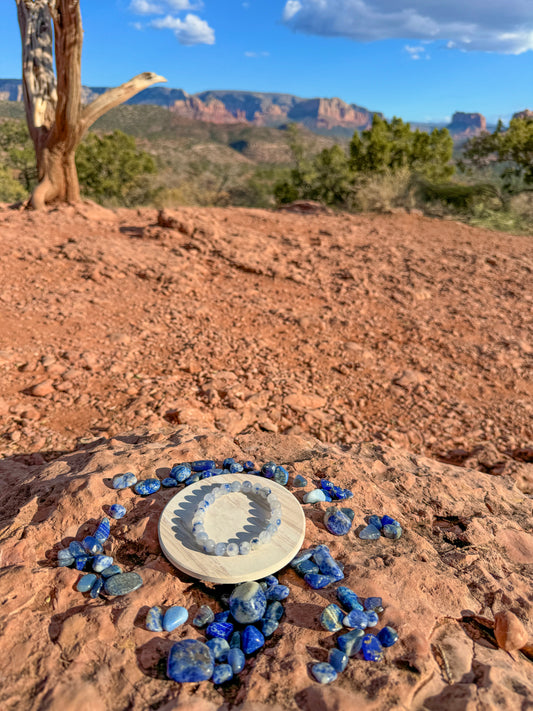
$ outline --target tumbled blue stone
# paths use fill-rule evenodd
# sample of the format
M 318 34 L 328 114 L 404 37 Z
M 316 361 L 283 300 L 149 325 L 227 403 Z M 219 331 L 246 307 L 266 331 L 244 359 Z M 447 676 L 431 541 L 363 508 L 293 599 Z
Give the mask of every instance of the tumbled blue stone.
M 176 487 L 178 483 L 174 478 L 170 477 L 165 477 L 161 482 L 162 486 L 166 488 L 171 488 Z
M 169 474 L 169 477 L 174 478 L 178 482 L 184 482 L 191 474 L 191 468 L 187 465 L 181 464 L 172 467 Z
M 215 666 L 212 678 L 213 683 L 218 685 L 227 682 L 233 678 L 233 671 L 231 665 L 226 663 Z
M 96 555 L 92 560 L 92 567 L 94 571 L 100 573 L 104 570 L 113 565 L 113 559 L 111 556 L 101 555 Z
M 311 671 L 313 675 L 318 682 L 322 684 L 327 684 L 335 681 L 337 677 L 337 673 L 333 666 L 326 662 L 322 662 L 312 665 Z
M 278 465 L 276 468 L 273 478 L 275 482 L 283 486 L 287 485 L 289 477 L 288 471 L 282 466 Z
M 239 473 L 243 471 L 244 470 L 243 466 L 240 463 L 234 462 L 230 464 L 229 469 L 230 473 Z
M 108 538 L 110 534 L 110 521 L 106 516 L 100 523 L 97 528 L 93 536 L 103 545 Z
M 114 564 L 104 569 L 101 573 L 102 577 L 107 578 L 111 577 L 118 574 L 122 573 L 122 569 L 118 565 Z
M 215 476 L 215 474 L 216 470 L 212 469 L 213 470 L 206 470 L 200 473 L 200 479 L 203 480 Z
M 276 463 L 269 461 L 262 466 L 261 471 L 261 472 L 265 477 L 269 478 L 273 478 L 277 467 Z
M 335 647 L 335 648 L 330 649 L 328 659 L 329 664 L 334 668 L 337 673 L 340 673 L 344 671 L 348 663 L 348 656 L 343 652 L 339 649 Z
M 69 545 L 68 549 L 71 554 L 74 558 L 81 556 L 86 556 L 86 551 L 80 542 L 76 541 L 72 541 Z
M 119 504 L 112 504 L 109 509 L 109 515 L 114 519 L 121 519 L 126 513 L 126 508 Z
M 104 584 L 104 582 L 101 578 L 97 578 L 97 579 L 93 585 L 90 592 L 90 597 L 94 599 L 97 598 L 101 591 Z
M 301 475 L 300 476 L 299 474 L 294 477 L 293 484 L 296 487 L 303 487 L 307 486 L 307 479 Z
M 344 514 L 352 521 L 353 521 L 355 516 L 355 512 L 351 508 L 345 507 L 343 507 L 339 509 Z
M 303 562 L 310 559 L 313 555 L 315 551 L 314 547 L 313 549 L 309 549 L 304 551 L 300 551 L 290 563 L 291 566 L 294 567 Z
M 216 661 L 220 660 L 224 654 L 228 652 L 230 648 L 228 642 L 224 639 L 220 637 L 214 637 L 205 642 L 210 651 L 213 657 Z
M 368 625 L 368 620 L 367 616 L 365 612 L 357 609 L 350 611 L 346 617 L 344 621 L 345 626 L 347 627 L 359 629 L 365 629 Z
M 344 578 L 343 572 L 326 547 L 318 546 L 313 555 L 313 559 L 319 567 L 321 573 L 324 575 L 333 577 L 337 581 Z
M 199 481 L 201 477 L 200 478 L 200 473 L 194 473 L 194 474 L 187 478 L 184 482 L 185 486 L 188 486 Z
M 267 590 L 266 595 L 267 600 L 276 600 L 281 601 L 287 598 L 290 594 L 290 590 L 287 586 L 278 584 L 272 586 Z
M 230 465 L 234 463 L 235 463 L 235 459 L 230 457 L 223 460 L 223 464 L 222 465 L 223 469 L 229 469 Z
M 299 575 L 303 576 L 308 573 L 319 573 L 319 567 L 312 560 L 306 560 L 294 566 L 293 567 Z
M 370 610 L 366 612 L 367 620 L 367 627 L 373 627 L 377 625 L 379 621 L 378 613 L 373 610 Z
M 198 610 L 193 620 L 193 626 L 200 628 L 210 623 L 214 620 L 214 613 L 208 605 L 202 605 Z
M 377 662 L 382 660 L 384 656 L 383 650 L 380 640 L 374 635 L 368 634 L 364 636 L 362 643 L 362 650 L 364 658 L 367 661 Z
M 344 489 L 339 487 L 335 487 L 334 492 L 335 496 L 333 497 L 338 500 L 343 500 L 348 499 L 353 497 L 353 493 L 352 491 L 348 489 Z
M 279 622 L 274 619 L 264 619 L 261 630 L 264 637 L 269 637 L 277 630 L 279 626 Z
M 91 572 L 91 574 L 87 574 L 81 577 L 77 584 L 76 589 L 80 592 L 89 592 L 97 579 L 97 576 Z
M 132 486 L 137 483 L 137 477 L 131 472 L 129 472 L 124 474 L 115 476 L 113 479 L 113 489 L 123 489 L 128 488 Z
M 334 510 L 328 509 L 324 516 L 324 522 L 326 527 L 330 533 L 340 536 L 345 535 L 348 533 L 352 525 L 352 520 L 346 514 L 339 510 Z
M 368 525 L 359 532 L 359 538 L 365 540 L 376 540 L 381 537 L 381 533 L 379 529 L 372 525 Z
M 207 470 L 216 468 L 216 463 L 212 460 L 199 460 L 192 462 L 191 467 L 193 472 L 201 472 Z
M 145 496 L 149 495 L 158 491 L 161 487 L 161 483 L 159 479 L 153 478 L 140 481 L 134 486 L 134 490 L 138 495 Z
M 273 575 L 270 575 L 266 577 L 265 576 L 264 581 L 270 586 L 279 584 L 279 581 L 277 577 Z
M 273 601 L 268 605 L 264 614 L 264 619 L 272 619 L 278 621 L 282 618 L 285 610 L 284 606 L 278 601 Z
M 82 544 L 86 552 L 94 555 L 101 554 L 103 550 L 101 543 L 97 539 L 92 536 L 88 536 L 83 539 Z
M 187 609 L 181 606 L 172 606 L 166 610 L 163 619 L 163 629 L 168 632 L 172 631 L 186 622 L 188 618 L 188 613 Z
M 85 555 L 80 555 L 75 557 L 74 564 L 75 562 L 75 568 L 80 571 L 84 569 L 90 558 L 87 554 L 83 554 Z
M 369 597 L 364 600 L 364 610 L 381 610 L 383 606 L 382 599 L 381 597 Z
M 226 622 L 213 622 L 209 624 L 206 630 L 206 634 L 211 637 L 220 637 L 226 639 L 230 637 L 233 632 L 234 627 L 232 623 Z
M 304 575 L 304 579 L 307 584 L 314 589 L 320 589 L 324 588 L 333 582 L 335 582 L 335 578 L 329 575 L 324 575 L 312 573 L 307 573 L 309 574 Z
M 243 463 L 243 467 L 244 471 L 249 472 L 254 470 L 255 468 L 255 466 L 254 462 L 247 460 L 249 461 L 247 461 Z
M 320 483 L 321 488 L 327 493 L 331 496 L 333 496 L 334 488 L 335 490 L 335 485 L 330 480 L 323 478 Z
M 236 587 L 232 592 L 229 601 L 230 612 L 235 620 L 241 623 L 246 624 L 260 620 L 265 613 L 267 602 L 265 594 L 260 585 L 256 582 L 247 582 Z
M 241 637 L 242 649 L 245 654 L 252 654 L 264 645 L 265 639 L 262 633 L 253 625 L 249 625 L 244 628 Z
M 303 503 L 315 503 L 327 500 L 326 492 L 320 489 L 314 489 L 305 494 L 303 498 Z
M 224 656 L 224 660 L 230 665 L 234 674 L 239 674 L 243 669 L 245 665 L 245 656 L 241 649 L 237 648 L 230 648 L 229 652 L 226 652 Z
M 69 566 L 73 564 L 75 559 L 70 550 L 68 548 L 59 550 L 57 555 L 58 565 L 61 567 L 65 567 Z
M 236 648 L 240 649 L 241 643 L 241 636 L 240 631 L 236 630 L 232 635 L 229 644 L 231 649 Z
M 159 632 L 163 631 L 163 609 L 159 606 L 154 606 L 148 611 L 145 624 L 147 629 L 154 632 Z
M 400 538 L 402 534 L 402 530 L 401 526 L 397 521 L 393 524 L 386 524 L 382 527 L 381 532 L 384 537 L 391 539 L 396 540 Z
M 142 586 L 143 582 L 141 576 L 135 572 L 128 572 L 115 575 L 106 579 L 104 589 L 107 594 L 117 596 L 127 594 L 136 590 Z
M 396 522 L 394 518 L 393 518 L 388 515 L 384 515 L 381 519 L 381 523 L 383 527 L 384 526 L 388 524 L 392 524 Z
M 377 515 L 371 515 L 368 519 L 368 524 L 373 526 L 379 530 L 382 528 L 381 517 Z
M 333 602 L 323 610 L 320 616 L 320 623 L 328 631 L 334 632 L 342 629 L 345 614 L 341 608 Z
M 385 647 L 389 647 L 393 645 L 397 642 L 398 638 L 398 632 L 388 625 L 379 632 L 377 636 L 381 644 Z
M 359 629 L 354 629 L 344 635 L 340 635 L 337 639 L 337 643 L 340 649 L 349 657 L 351 657 L 361 650 L 364 634 L 363 630 Z
M 186 639 L 178 642 L 173 645 L 170 651 L 167 663 L 167 676 L 171 679 L 179 683 L 190 682 L 200 682 L 211 678 L 214 670 L 214 663 L 209 647 L 196 639 Z

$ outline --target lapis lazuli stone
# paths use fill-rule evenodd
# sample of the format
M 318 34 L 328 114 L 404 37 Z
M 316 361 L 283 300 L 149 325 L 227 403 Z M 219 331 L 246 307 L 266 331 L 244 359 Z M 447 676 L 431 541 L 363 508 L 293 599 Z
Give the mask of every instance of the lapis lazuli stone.
M 324 575 L 333 577 L 337 581 L 344 578 L 343 572 L 326 547 L 319 546 L 314 552 L 313 559 L 319 567 L 321 573 Z
M 207 605 L 202 605 L 198 610 L 193 620 L 193 625 L 199 628 L 203 627 L 210 623 L 214 621 L 214 614 L 211 608 Z
M 263 465 L 261 469 L 261 473 L 266 477 L 269 478 L 273 478 L 277 467 L 276 463 L 269 461 Z
M 235 620 L 243 624 L 255 622 L 261 619 L 265 613 L 267 602 L 265 594 L 260 585 L 256 582 L 247 582 L 236 587 L 232 592 L 229 601 L 230 612 Z
M 104 569 L 101 573 L 102 577 L 105 578 L 111 577 L 118 574 L 122 573 L 122 569 L 118 565 L 114 564 Z
M 384 526 L 388 524 L 391 524 L 396 523 L 395 519 L 388 515 L 384 515 L 381 519 L 381 523 L 383 527 Z
M 90 597 L 94 599 L 97 598 L 101 591 L 104 584 L 104 582 L 101 578 L 97 578 L 92 587 L 90 593 Z
M 173 466 L 169 474 L 170 477 L 175 479 L 178 482 L 184 482 L 191 474 L 191 468 L 187 465 L 182 464 Z
M 330 480 L 323 478 L 320 483 L 321 488 L 327 493 L 331 496 L 333 497 L 335 486 Z
M 135 572 L 128 572 L 115 575 L 106 579 L 104 589 L 107 594 L 115 596 L 124 595 L 134 591 L 141 587 L 143 583 L 141 576 Z
M 131 472 L 129 472 L 124 474 L 115 476 L 113 479 L 113 489 L 123 489 L 131 487 L 137 483 L 137 477 Z
M 134 490 L 138 495 L 145 496 L 149 495 L 158 491 L 161 487 L 161 483 L 159 479 L 153 478 L 140 481 L 134 486 Z
M 230 464 L 229 468 L 229 472 L 232 473 L 238 473 L 243 472 L 244 468 L 240 463 L 234 462 Z
M 206 645 L 210 650 L 213 657 L 216 661 L 220 660 L 230 649 L 228 642 L 224 639 L 220 637 L 213 637 L 207 641 Z
M 373 610 L 370 610 L 365 613 L 367 617 L 367 627 L 373 627 L 377 625 L 379 621 L 378 613 Z
M 313 675 L 318 682 L 322 684 L 327 684 L 335 681 L 337 677 L 337 673 L 333 666 L 326 662 L 322 662 L 312 665 L 311 671 Z
M 253 625 L 249 625 L 244 628 L 241 637 L 242 649 L 245 654 L 252 654 L 264 645 L 265 639 L 261 632 Z
M 97 579 L 97 576 L 94 574 L 87 574 L 82 576 L 78 582 L 76 588 L 80 592 L 89 592 Z
M 399 539 L 402 535 L 402 530 L 401 525 L 397 522 L 391 524 L 386 524 L 382 527 L 381 532 L 384 537 L 395 540 Z
M 388 625 L 379 632 L 377 636 L 381 644 L 385 647 L 389 647 L 393 645 L 397 642 L 398 638 L 398 632 Z
M 381 531 L 372 525 L 368 525 L 359 532 L 359 538 L 365 540 L 378 540 L 381 536 Z
M 279 626 L 279 622 L 274 619 L 267 619 L 269 618 L 263 620 L 263 622 L 261 630 L 264 637 L 269 637 L 277 630 Z
M 313 573 L 309 573 L 304 575 L 304 580 L 311 588 L 316 589 L 321 589 L 326 587 L 333 582 L 335 582 L 335 578 L 329 575 L 324 575 Z
M 264 614 L 264 619 L 272 619 L 278 621 L 281 619 L 284 613 L 284 606 L 278 601 L 272 601 L 268 606 Z
M 320 616 L 320 624 L 327 630 L 333 632 L 340 630 L 343 625 L 343 621 L 345 614 L 341 608 L 333 602 L 323 610 Z
M 328 509 L 324 516 L 324 522 L 326 527 L 330 533 L 340 536 L 345 535 L 348 533 L 352 525 L 352 520 L 346 514 L 339 510 L 335 510 Z
M 234 627 L 232 623 L 226 622 L 213 622 L 209 624 L 206 630 L 206 634 L 211 637 L 220 637 L 226 639 L 230 637 L 233 632 Z
M 223 460 L 223 464 L 222 465 L 223 469 L 229 469 L 230 465 L 234 463 L 235 463 L 235 459 L 230 457 Z
M 255 468 L 255 466 L 254 462 L 247 460 L 249 461 L 247 461 L 243 463 L 243 467 L 244 471 L 249 472 L 254 470 Z
M 297 474 L 294 478 L 293 483 L 294 486 L 299 488 L 307 486 L 307 479 L 301 475 Z
M 329 664 L 334 668 L 337 673 L 340 673 L 344 671 L 348 663 L 348 656 L 343 652 L 339 649 L 335 647 L 335 648 L 330 649 L 328 659 Z
M 179 683 L 190 682 L 199 682 L 210 679 L 213 675 L 214 667 L 213 659 L 210 650 L 206 644 L 194 639 L 186 639 L 178 642 L 173 645 L 170 651 L 167 663 L 167 676 L 171 679 Z
M 345 586 L 339 586 L 337 589 L 337 596 L 341 604 L 344 607 L 349 610 L 364 610 L 363 605 L 356 594 L 349 588 Z
M 275 600 L 282 601 L 288 597 L 290 593 L 290 589 L 286 586 L 277 584 L 272 586 L 267 590 L 266 595 L 267 600 Z
M 190 476 L 184 481 L 185 486 L 188 486 L 199 481 L 201 477 L 200 478 L 200 473 L 195 473 Z
M 101 555 L 96 555 L 92 560 L 92 567 L 94 571 L 100 573 L 107 568 L 113 565 L 113 559 L 111 556 Z
M 362 643 L 362 650 L 365 661 L 371 661 L 375 662 L 382 661 L 383 657 L 384 657 L 383 650 L 381 643 L 375 635 L 369 634 L 364 636 Z
M 92 536 L 87 536 L 83 539 L 82 544 L 86 552 L 93 555 L 101 554 L 103 550 L 101 543 L 97 539 Z
M 155 606 L 150 608 L 147 614 L 145 624 L 147 629 L 154 632 L 159 632 L 163 631 L 163 609 L 159 606 Z
M 172 631 L 186 622 L 188 618 L 188 612 L 186 608 L 181 606 L 172 606 L 166 610 L 163 619 L 163 629 L 168 632 Z
M 268 586 L 278 585 L 279 581 L 277 577 L 273 575 L 270 575 L 264 578 L 264 582 L 266 582 Z
M 161 482 L 162 486 L 166 488 L 172 488 L 177 486 L 178 482 L 174 478 L 170 477 L 165 477 Z
M 72 556 L 75 558 L 86 555 L 86 551 L 80 542 L 76 541 L 72 541 L 69 545 L 68 549 Z
M 381 517 L 377 515 L 371 515 L 368 519 L 368 524 L 373 526 L 379 530 L 382 528 Z
M 211 460 L 198 460 L 191 463 L 191 468 L 193 472 L 200 472 L 211 469 L 215 469 L 216 465 L 215 461 Z
M 315 503 L 327 500 L 326 494 L 327 493 L 320 489 L 314 489 L 304 495 L 303 500 L 304 503 Z
M 238 648 L 230 648 L 230 650 L 225 654 L 224 658 L 226 662 L 230 665 L 232 669 L 234 674 L 239 674 L 243 669 L 245 665 L 245 656 L 243 652 Z
M 200 479 L 203 480 L 215 476 L 215 472 L 218 470 L 212 469 L 210 470 L 206 470 L 200 473 Z
M 364 600 L 364 610 L 381 610 L 383 606 L 382 597 L 369 597 Z
M 319 573 L 319 569 L 318 565 L 311 560 L 306 560 L 294 566 L 293 567 L 299 575 L 304 576 L 308 573 Z
M 240 649 L 241 643 L 241 636 L 240 631 L 236 630 L 232 635 L 229 642 L 230 648 L 236 648 Z
M 351 498 L 353 498 L 353 493 L 352 491 L 348 489 L 344 489 L 339 487 L 335 487 L 334 491 L 336 500 L 343 500 Z
M 217 622 L 228 622 L 229 620 L 230 614 L 229 610 L 228 610 L 220 612 L 214 614 L 214 621 Z
M 120 504 L 112 504 L 109 509 L 109 515 L 114 519 L 121 519 L 126 513 L 126 508 Z
M 295 567 L 301 563 L 305 561 L 310 559 L 313 555 L 316 549 L 310 549 L 305 551 L 301 551 L 290 563 L 291 567 Z
M 340 635 L 337 639 L 337 643 L 340 649 L 349 657 L 351 657 L 361 650 L 364 634 L 363 630 L 359 629 L 354 629 L 344 635 Z
M 213 683 L 217 685 L 227 682 L 233 678 L 233 671 L 231 665 L 226 663 L 215 666 L 212 678 Z
M 110 521 L 106 516 L 100 523 L 97 528 L 93 536 L 103 545 L 108 538 L 110 534 Z
M 366 613 L 363 611 L 355 609 L 350 611 L 350 612 L 345 619 L 344 623 L 346 627 L 354 628 L 359 629 L 365 629 L 368 625 L 368 621 Z
M 86 554 L 82 555 L 80 555 L 75 557 L 74 563 L 77 570 L 83 570 L 90 559 L 90 557 Z
M 289 477 L 288 471 L 282 466 L 278 465 L 276 468 L 273 478 L 275 482 L 283 486 L 287 485 Z
M 74 557 L 68 547 L 65 549 L 59 550 L 57 555 L 58 565 L 61 567 L 68 567 L 74 563 Z

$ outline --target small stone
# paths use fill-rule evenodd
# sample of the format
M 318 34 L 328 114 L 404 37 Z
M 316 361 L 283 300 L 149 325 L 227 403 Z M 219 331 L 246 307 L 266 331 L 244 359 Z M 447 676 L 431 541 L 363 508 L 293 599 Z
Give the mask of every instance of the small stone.
M 322 684 L 327 684 L 335 681 L 337 677 L 337 673 L 333 666 L 328 663 L 322 662 L 313 665 L 311 671 L 313 675 L 318 682 Z
M 134 591 L 141 587 L 143 583 L 141 576 L 135 572 L 128 572 L 115 575 L 106 579 L 104 589 L 107 594 L 115 596 L 124 595 Z
M 220 660 L 224 654 L 228 652 L 230 648 L 228 642 L 224 639 L 220 637 L 215 637 L 208 640 L 206 644 L 210 650 L 215 661 Z
M 314 489 L 304 495 L 303 500 L 304 503 L 315 503 L 327 500 L 326 494 L 323 490 L 319 489 Z
M 76 541 L 72 541 L 69 545 L 68 549 L 71 554 L 74 558 L 81 556 L 86 556 L 86 552 L 85 549 L 80 542 Z
M 339 647 L 348 657 L 352 657 L 360 651 L 362 646 L 362 641 L 364 637 L 364 632 L 360 629 L 354 629 L 344 635 L 340 635 L 337 639 L 337 643 Z
M 113 489 L 123 489 L 131 487 L 137 483 L 137 478 L 131 471 L 122 475 L 118 475 L 113 478 Z
M 336 632 L 342 628 L 345 615 L 341 608 L 333 602 L 323 610 L 320 616 L 320 623 L 327 631 Z
M 326 587 L 330 584 L 337 581 L 332 576 L 328 575 L 324 575 L 312 573 L 307 573 L 309 574 L 304 575 L 304 579 L 307 584 L 314 589 L 321 589 Z
M 117 565 L 116 564 L 108 567 L 103 570 L 102 570 L 101 574 L 103 578 L 108 578 L 118 574 L 122 573 L 122 569 Z
M 308 573 L 319 573 L 319 567 L 312 560 L 306 560 L 293 567 L 299 575 L 304 576 Z
M 181 465 L 177 465 L 172 468 L 169 474 L 170 477 L 175 479 L 178 482 L 184 482 L 191 474 L 191 470 L 189 466 L 182 464 Z
M 255 622 L 261 619 L 265 613 L 267 602 L 265 594 L 260 585 L 256 582 L 247 582 L 236 587 L 232 592 L 229 601 L 229 608 L 234 619 L 238 622 L 245 624 Z
M 211 608 L 207 605 L 202 605 L 198 610 L 193 620 L 193 625 L 199 628 L 203 627 L 210 623 L 214 621 L 214 614 Z
M 278 601 L 273 601 L 268 605 L 264 614 L 264 619 L 271 619 L 277 621 L 281 619 L 284 613 L 284 606 Z
M 229 620 L 230 614 L 229 610 L 228 610 L 220 612 L 214 614 L 214 621 L 217 622 L 228 622 Z
M 287 485 L 289 477 L 288 471 L 282 466 L 278 465 L 276 468 L 273 478 L 275 482 L 283 486 Z
M 286 586 L 277 584 L 279 585 L 274 585 L 269 588 L 266 593 L 266 600 L 276 600 L 281 601 L 287 598 L 290 593 L 290 589 Z
M 351 610 L 349 614 L 344 618 L 343 622 L 346 627 L 365 630 L 368 625 L 368 621 L 366 613 L 362 611 L 355 609 L 356 610 Z
M 310 559 L 313 555 L 316 549 L 310 549 L 305 551 L 301 551 L 290 563 L 291 567 L 295 567 L 301 563 L 305 561 Z
M 321 489 L 331 496 L 333 499 L 334 497 L 334 493 L 335 485 L 330 480 L 323 478 L 320 483 Z
M 186 622 L 188 618 L 188 613 L 187 609 L 181 606 L 173 606 L 168 608 L 163 617 L 163 629 L 169 633 Z
M 239 674 L 243 669 L 245 665 L 245 656 L 243 652 L 238 648 L 230 648 L 230 650 L 225 654 L 224 658 L 226 662 L 230 665 L 234 674 Z
M 240 631 L 234 631 L 233 635 L 231 636 L 229 644 L 231 649 L 236 648 L 240 649 L 241 643 L 241 636 Z
M 363 637 L 362 644 L 362 648 L 364 659 L 368 661 L 378 662 L 383 660 L 384 655 L 382 646 L 379 640 L 375 635 L 368 634 Z
M 68 547 L 67 548 L 58 551 L 57 558 L 59 567 L 67 567 L 73 564 L 75 559 Z
M 265 639 L 261 632 L 253 625 L 249 625 L 244 628 L 241 638 L 242 644 L 242 649 L 245 654 L 252 654 L 264 645 Z
M 383 536 L 387 538 L 396 540 L 400 538 L 402 534 L 402 530 L 401 526 L 397 521 L 393 524 L 386 524 L 382 527 L 381 532 Z
M 159 479 L 152 478 L 140 481 L 134 486 L 134 490 L 138 495 L 145 496 L 149 495 L 158 491 L 161 487 L 161 483 Z
M 35 397 L 46 397 L 54 392 L 53 380 L 47 379 L 34 385 L 30 388 L 30 394 Z
M 370 610 L 365 613 L 367 617 L 367 627 L 373 627 L 377 625 L 379 621 L 378 613 L 374 610 Z
M 381 517 L 377 515 L 371 515 L 368 519 L 368 524 L 373 526 L 379 530 L 382 528 Z
M 378 540 L 381 536 L 381 531 L 373 525 L 368 525 L 359 532 L 359 538 L 365 540 Z
M 344 577 L 342 570 L 332 556 L 326 546 L 319 546 L 314 552 L 313 559 L 319 567 L 321 573 L 324 575 L 333 577 L 337 581 L 342 580 Z
M 330 665 L 334 668 L 337 673 L 340 673 L 344 671 L 348 663 L 348 656 L 343 652 L 339 649 L 335 647 L 335 648 L 330 649 L 328 659 Z
M 278 578 L 272 575 L 268 575 L 264 580 L 264 581 L 269 587 L 274 585 L 278 585 L 280 583 L 279 582 Z
M 206 470 L 215 469 L 217 464 L 212 460 L 199 460 L 192 462 L 191 467 L 193 472 L 201 472 Z
M 352 525 L 352 521 L 346 514 L 339 510 L 332 509 L 328 509 L 324 516 L 324 522 L 328 531 L 334 535 L 341 536 L 346 535 L 349 531 Z
M 230 465 L 236 462 L 234 458 L 227 458 L 223 460 L 223 464 L 222 465 L 223 469 L 229 469 Z
M 172 488 L 177 486 L 178 482 L 174 478 L 170 477 L 165 477 L 161 482 L 162 486 L 166 488 Z
M 227 682 L 233 678 L 233 672 L 232 668 L 230 664 L 221 664 L 215 666 L 212 678 L 213 683 L 218 685 Z
M 145 626 L 149 631 L 158 632 L 163 632 L 163 609 L 159 606 L 153 606 L 148 612 L 146 618 Z
M 523 624 L 515 614 L 509 611 L 502 611 L 495 614 L 495 636 L 499 647 L 509 651 L 518 650 L 525 646 L 528 640 L 528 636 Z
M 83 570 L 86 566 L 91 557 L 85 554 L 80 556 L 76 556 L 74 561 L 75 567 L 78 570 Z
M 349 610 L 363 610 L 364 608 L 357 595 L 349 588 L 345 586 L 339 586 L 337 589 L 337 596 L 341 604 L 344 607 Z
M 102 546 L 107 540 L 110 534 L 110 521 L 106 516 L 100 523 L 95 531 L 94 536 L 99 542 Z
M 383 607 L 382 597 L 369 597 L 364 600 L 364 610 L 372 610 L 381 611 Z
M 294 486 L 299 488 L 307 486 L 307 479 L 301 475 L 297 474 L 294 478 L 293 483 Z
M 270 461 L 264 464 L 261 469 L 261 473 L 267 478 L 273 478 L 276 470 L 277 466 L 275 463 Z
M 384 526 L 390 524 L 396 523 L 395 519 L 387 515 L 385 515 L 381 518 L 381 522 L 382 526 Z
M 335 498 L 338 500 L 343 500 L 351 498 L 353 498 L 353 493 L 351 490 L 345 489 L 339 487 L 335 487 L 334 491 L 335 495 L 334 499 Z
M 274 619 L 264 619 L 262 626 L 262 633 L 265 638 L 270 636 L 277 630 L 279 626 L 279 622 Z
M 178 642 L 173 645 L 170 651 L 167 664 L 167 676 L 178 683 L 191 682 L 197 683 L 211 678 L 214 671 L 214 665 L 210 650 L 208 646 L 197 640 L 193 639 L 186 639 Z
M 119 504 L 112 504 L 109 509 L 109 514 L 112 518 L 117 520 L 122 518 L 126 513 L 126 509 L 123 505 Z
M 92 536 L 88 536 L 83 539 L 82 544 L 86 552 L 93 555 L 102 554 L 103 550 L 102 546 L 98 540 Z
M 230 464 L 229 468 L 229 472 L 232 473 L 239 473 L 243 471 L 244 470 L 243 466 L 240 463 L 234 462 Z
M 379 640 L 383 647 L 389 647 L 393 645 L 397 642 L 398 638 L 398 634 L 396 630 L 389 626 L 385 626 L 378 634 L 377 636 Z
M 219 637 L 224 639 L 228 639 L 231 635 L 234 628 L 232 623 L 226 622 L 213 622 L 209 624 L 206 630 L 206 634 L 211 637 Z
M 251 461 L 247 461 L 243 463 L 243 469 L 247 472 L 253 471 L 255 469 L 255 465 L 254 462 Z
M 101 591 L 104 584 L 104 582 L 101 578 L 97 578 L 92 587 L 90 593 L 90 597 L 94 599 L 97 598 Z
M 97 579 L 97 575 L 90 573 L 92 574 L 87 574 L 81 577 L 76 586 L 77 591 L 82 592 L 89 592 Z
M 113 559 L 111 556 L 101 555 L 96 555 L 92 560 L 92 567 L 94 571 L 100 573 L 104 570 L 113 565 Z
M 200 475 L 199 473 L 195 473 L 189 477 L 184 481 L 185 486 L 188 486 L 194 483 L 197 483 L 200 479 Z

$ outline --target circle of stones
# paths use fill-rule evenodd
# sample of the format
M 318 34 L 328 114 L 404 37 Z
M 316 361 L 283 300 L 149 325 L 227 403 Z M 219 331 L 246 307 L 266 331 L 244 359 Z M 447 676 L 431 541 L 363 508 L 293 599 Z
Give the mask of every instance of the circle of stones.
M 278 530 L 281 523 L 281 504 L 270 488 L 254 485 L 248 479 L 241 482 L 237 481 L 214 487 L 210 492 L 206 494 L 194 512 L 191 524 L 192 532 L 197 544 L 202 547 L 205 553 L 218 556 L 232 556 L 249 554 L 262 545 L 269 542 Z M 266 500 L 270 507 L 270 512 L 266 524 L 259 534 L 238 543 L 214 541 L 205 531 L 204 522 L 207 511 L 218 499 L 228 494 L 237 492 L 247 495 L 254 494 Z

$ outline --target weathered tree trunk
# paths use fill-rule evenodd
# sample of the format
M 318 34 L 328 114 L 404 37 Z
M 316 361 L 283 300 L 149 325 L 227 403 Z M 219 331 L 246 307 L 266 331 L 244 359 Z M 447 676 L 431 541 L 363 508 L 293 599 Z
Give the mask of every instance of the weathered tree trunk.
M 108 91 L 83 109 L 81 102 L 81 56 L 83 33 L 79 0 L 16 0 L 22 42 L 24 103 L 29 131 L 35 147 L 39 182 L 30 198 L 30 204 L 37 210 L 54 201 L 74 203 L 81 199 L 75 161 L 75 151 L 88 128 L 103 114 L 154 83 L 167 81 L 162 77 L 147 71 L 118 87 Z M 56 71 L 54 75 L 53 58 L 54 43 Z

